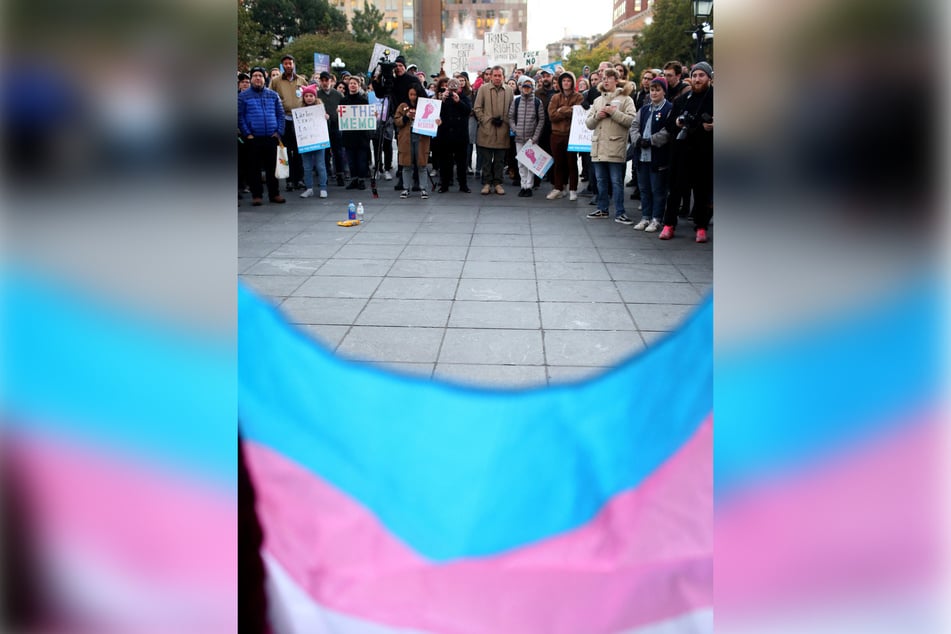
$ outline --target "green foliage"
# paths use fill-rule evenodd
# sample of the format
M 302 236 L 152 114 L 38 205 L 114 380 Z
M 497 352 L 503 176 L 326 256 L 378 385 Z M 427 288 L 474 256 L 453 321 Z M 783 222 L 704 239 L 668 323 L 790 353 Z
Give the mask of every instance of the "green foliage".
M 344 32 L 340 32 L 325 35 L 321 34 L 308 34 L 296 38 L 283 49 L 279 51 L 274 51 L 265 66 L 269 68 L 280 65 L 280 57 L 286 54 L 293 55 L 297 62 L 297 73 L 303 76 L 310 77 L 314 71 L 313 61 L 315 52 L 329 54 L 332 60 L 337 56 L 346 64 L 345 69 L 354 74 L 366 74 L 368 65 L 373 49 L 373 43 L 356 41 L 350 33 Z M 333 73 L 338 74 L 336 70 L 330 69 Z
M 252 18 L 250 13 L 239 0 L 238 6 L 237 55 L 237 68 L 241 70 L 247 70 L 261 61 L 271 53 L 271 38 L 263 32 L 263 27 Z
M 564 64 L 565 69 L 571 71 L 576 77 L 580 77 L 584 66 L 587 65 L 594 71 L 602 61 L 619 62 L 622 58 L 620 50 L 609 47 L 607 44 L 603 43 L 590 50 L 585 49 L 579 50 L 573 50 Z
M 346 15 L 330 5 L 327 0 L 242 0 L 243 5 L 250 11 L 251 18 L 261 26 L 263 33 L 273 40 L 278 50 L 282 50 L 290 40 L 301 35 L 311 33 L 328 33 L 338 31 L 346 31 L 347 25 Z
M 355 9 L 351 24 L 351 31 L 357 41 L 391 45 L 395 46 L 396 42 L 392 38 L 393 30 L 385 28 L 384 23 L 385 14 L 380 9 L 364 0 L 363 10 Z
M 662 68 L 665 63 L 672 60 L 687 62 L 696 62 L 696 41 L 692 39 L 690 33 L 695 28 L 691 2 L 684 0 L 656 0 L 653 7 L 653 22 L 642 31 L 640 37 L 635 38 L 632 57 L 636 58 L 638 71 L 647 68 Z M 712 41 L 708 41 L 705 47 L 706 58 L 712 63 Z
M 407 61 L 407 64 L 416 64 L 418 68 L 428 76 L 439 72 L 441 62 L 443 53 L 441 46 L 432 46 L 425 43 L 418 44 L 404 47 L 400 49 Z

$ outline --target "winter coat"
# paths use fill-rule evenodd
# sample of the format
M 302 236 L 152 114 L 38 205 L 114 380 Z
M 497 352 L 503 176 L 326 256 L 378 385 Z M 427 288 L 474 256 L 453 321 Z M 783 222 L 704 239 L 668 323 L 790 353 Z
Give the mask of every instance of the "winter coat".
M 651 167 L 654 172 L 667 169 L 670 163 L 670 132 L 668 128 L 669 119 L 673 106 L 670 102 L 665 100 L 659 109 L 652 111 L 652 105 L 650 101 L 639 110 L 630 134 L 631 139 L 633 159 L 639 163 L 641 155 L 639 142 L 645 130 L 648 117 L 652 117 L 651 126 Z
M 508 114 L 513 98 L 511 90 L 504 84 L 497 88 L 490 83 L 482 86 L 478 91 L 474 107 L 474 111 L 479 122 L 479 126 L 477 134 L 477 146 L 496 149 L 508 149 L 510 143 Z M 492 124 L 492 119 L 497 117 L 503 121 L 499 127 Z
M 407 102 L 403 102 L 397 108 L 394 117 L 394 123 L 397 129 L 398 161 L 399 166 L 412 166 L 412 149 L 411 145 L 412 137 L 412 126 L 416 114 L 410 114 L 410 110 L 416 107 Z M 418 135 L 417 165 L 422 166 L 427 165 L 430 149 L 430 136 Z
M 276 92 L 266 88 L 257 91 L 253 86 L 238 95 L 238 126 L 243 136 L 267 137 L 272 135 L 276 132 L 283 137 L 285 127 L 284 110 L 280 97 Z
M 515 131 L 515 141 L 522 144 L 531 139 L 533 144 L 538 144 L 544 127 L 546 118 L 544 105 L 539 98 L 533 95 L 531 99 L 526 99 L 521 96 L 515 97 L 510 105 L 507 118 L 511 130 Z
M 326 112 L 330 115 L 329 125 L 333 126 L 337 126 L 339 122 L 337 108 L 344 97 L 336 90 L 332 88 L 326 91 L 318 89 L 317 93 L 318 97 L 325 105 Z
M 468 124 L 471 112 L 471 101 L 464 95 L 460 93 L 458 104 L 451 97 L 443 101 L 440 116 L 442 122 L 438 129 L 437 138 L 452 141 L 468 141 Z
M 626 162 L 628 134 L 636 115 L 633 99 L 629 96 L 633 86 L 628 82 L 619 81 L 616 89 L 609 93 L 604 91 L 603 82 L 599 87 L 601 93 L 588 112 L 585 123 L 587 128 L 593 130 L 591 156 L 592 162 Z M 597 113 L 617 101 L 618 109 L 605 119 L 597 119 Z
M 571 123 L 573 111 L 573 106 L 582 104 L 584 97 L 581 93 L 575 92 L 566 97 L 563 92 L 558 92 L 552 97 L 548 107 L 548 113 L 551 123 L 552 131 L 552 135 L 568 136 L 570 132 Z M 567 108 L 567 111 L 559 112 L 563 108 Z
M 303 77 L 295 74 L 290 80 L 284 79 L 283 74 L 281 77 L 271 82 L 270 89 L 276 91 L 280 96 L 284 107 L 285 117 L 291 117 L 291 110 L 302 106 L 301 92 L 301 88 L 308 85 L 308 81 Z

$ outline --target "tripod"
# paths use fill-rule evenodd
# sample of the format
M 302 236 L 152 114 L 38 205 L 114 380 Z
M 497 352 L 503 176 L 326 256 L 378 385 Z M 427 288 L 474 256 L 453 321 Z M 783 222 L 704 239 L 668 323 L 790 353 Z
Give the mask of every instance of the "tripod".
M 389 107 L 390 103 L 390 98 L 388 94 L 381 99 L 377 127 L 373 142 L 373 146 L 375 161 L 375 165 L 371 177 L 371 188 L 373 199 L 379 198 L 377 183 L 378 176 L 382 170 L 383 160 L 383 144 L 385 141 L 386 126 L 390 119 Z

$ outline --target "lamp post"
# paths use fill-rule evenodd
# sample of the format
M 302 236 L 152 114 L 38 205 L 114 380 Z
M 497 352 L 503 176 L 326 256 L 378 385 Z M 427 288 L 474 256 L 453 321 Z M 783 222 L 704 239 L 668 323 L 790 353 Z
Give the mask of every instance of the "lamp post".
M 330 66 L 338 73 L 347 66 L 346 65 L 340 58 L 341 57 L 336 57 Z
M 632 59 L 632 58 L 629 54 L 621 63 L 627 68 L 629 73 L 636 65 L 636 61 Z
M 695 29 L 691 32 L 693 37 L 697 42 L 696 62 L 706 61 L 704 50 L 705 41 L 709 39 L 713 39 L 713 31 L 708 24 L 712 18 L 713 0 L 692 0 L 693 9 L 695 21 Z

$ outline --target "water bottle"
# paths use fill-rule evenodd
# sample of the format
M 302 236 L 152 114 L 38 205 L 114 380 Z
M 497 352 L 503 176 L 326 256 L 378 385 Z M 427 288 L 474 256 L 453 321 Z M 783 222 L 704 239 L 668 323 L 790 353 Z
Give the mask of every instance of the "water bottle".
M 364 207 L 362 202 L 359 202 L 356 209 L 356 218 L 362 223 L 364 216 Z
M 348 206 L 348 220 L 352 220 L 356 219 L 356 209 L 354 204 L 352 200 L 350 200 Z

